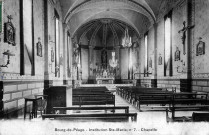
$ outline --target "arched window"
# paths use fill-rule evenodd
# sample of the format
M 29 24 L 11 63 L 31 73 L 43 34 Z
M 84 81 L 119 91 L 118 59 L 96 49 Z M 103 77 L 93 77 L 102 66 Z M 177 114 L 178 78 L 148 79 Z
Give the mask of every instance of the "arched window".
M 164 76 L 172 76 L 172 12 L 169 12 L 164 18 L 164 55 L 165 53 L 164 58 Z
M 20 27 L 20 35 L 21 53 L 21 75 L 25 75 L 26 74 L 31 75 L 35 75 L 35 70 L 34 53 L 34 26 L 33 9 L 33 0 L 20 0 L 20 22 L 21 20 Z
M 60 71 L 59 73 L 60 69 L 58 68 L 60 68 L 59 57 L 59 47 L 60 39 L 59 40 L 60 36 L 59 19 L 59 16 L 57 11 L 55 9 L 55 21 L 54 25 L 55 31 L 55 75 L 56 77 L 60 77 Z
M 144 40 L 145 48 L 144 52 L 145 50 L 144 63 L 144 75 L 145 77 L 148 76 L 148 32 L 144 35 Z

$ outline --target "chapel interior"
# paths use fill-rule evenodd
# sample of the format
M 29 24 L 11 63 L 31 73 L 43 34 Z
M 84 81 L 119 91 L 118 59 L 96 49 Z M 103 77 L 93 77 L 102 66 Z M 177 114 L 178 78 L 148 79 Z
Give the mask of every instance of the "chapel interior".
M 203 0 L 0 0 L 0 121 L 17 119 L 23 121 L 44 120 L 68 120 L 72 122 L 82 121 L 123 122 L 136 122 L 161 121 L 166 123 L 185 122 L 209 122 L 209 100 L 208 96 L 209 90 L 209 49 L 207 45 L 209 41 L 209 0 Z

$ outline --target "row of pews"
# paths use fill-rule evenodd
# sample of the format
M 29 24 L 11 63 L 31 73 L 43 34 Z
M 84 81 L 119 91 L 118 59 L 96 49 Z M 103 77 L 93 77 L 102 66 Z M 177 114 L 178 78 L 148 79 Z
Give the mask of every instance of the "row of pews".
M 47 118 L 59 119 L 60 120 L 66 120 L 82 121 L 94 121 L 99 122 L 97 121 L 110 122 L 129 122 L 129 118 L 131 118 L 131 121 L 137 122 L 137 113 L 129 113 L 129 107 L 127 106 L 110 106 L 112 107 L 104 106 L 91 106 L 89 107 L 55 107 L 53 108 L 55 112 L 64 111 L 69 111 L 67 110 L 76 111 L 83 111 L 83 113 L 78 112 L 80 113 L 63 114 L 57 113 L 59 114 L 43 114 L 42 117 L 43 120 Z M 105 112 L 101 113 L 103 112 L 97 113 L 88 113 L 85 111 L 82 110 L 87 110 L 91 112 L 101 110 Z M 115 113 L 116 110 L 124 110 L 124 112 L 120 113 Z M 112 111 L 113 110 L 115 111 Z
M 77 105 L 81 106 L 86 105 L 107 105 L 109 104 L 115 106 L 115 95 L 114 95 L 105 87 L 80 87 L 73 89 L 73 105 Z
M 132 87 L 117 87 L 116 92 L 119 95 L 129 102 L 134 105 L 141 111 L 143 111 L 142 105 L 145 105 L 145 109 L 150 108 L 147 110 L 152 111 L 166 111 L 166 114 L 167 122 L 172 121 L 209 121 L 209 106 L 208 95 L 207 93 L 187 92 L 176 92 L 176 88 L 149 88 L 134 86 Z M 176 117 L 175 114 L 178 111 L 203 111 L 203 113 L 194 112 L 192 116 L 191 117 L 187 117 L 185 118 L 184 116 Z
M 130 113 L 129 111 L 129 107 L 127 106 L 115 106 L 115 95 L 111 92 L 105 87 L 79 87 L 73 89 L 73 98 L 72 102 L 73 106 L 71 107 L 58 107 L 54 106 L 53 109 L 54 114 L 44 114 L 42 115 L 42 119 L 53 119 L 64 120 L 83 121 L 99 121 L 118 122 L 137 121 L 137 113 Z

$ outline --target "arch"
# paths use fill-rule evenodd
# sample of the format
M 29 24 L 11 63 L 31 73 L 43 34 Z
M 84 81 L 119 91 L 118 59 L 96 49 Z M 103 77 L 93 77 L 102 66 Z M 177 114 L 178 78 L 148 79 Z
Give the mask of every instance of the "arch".
M 96 7 L 100 7 L 101 9 L 101 4 L 103 8 L 107 9 L 107 6 L 110 10 L 111 9 L 118 6 L 115 5 L 119 5 L 120 2 L 120 6 L 124 9 L 134 10 L 133 11 L 143 14 L 149 18 L 150 22 L 154 23 L 156 20 L 155 14 L 153 12 L 149 6 L 144 0 L 138 1 L 137 2 L 132 0 L 113 0 L 115 1 L 105 0 L 88 0 L 80 3 L 74 7 L 69 9 L 69 10 L 66 14 L 64 18 L 64 22 L 66 23 L 70 20 L 73 15 L 80 11 L 87 9 L 91 9 Z M 122 3 L 123 5 L 122 7 L 121 5 Z M 109 2 L 107 3 L 106 1 L 107 1 Z M 113 4 L 116 3 L 118 4 Z
M 84 13 L 86 14 L 78 15 L 74 16 L 77 17 L 81 17 L 79 18 L 73 18 L 76 20 L 71 19 L 70 23 L 69 21 L 68 23 L 71 29 L 70 28 L 70 32 L 73 36 L 75 33 L 82 25 L 92 21 L 93 20 L 105 18 L 109 18 L 119 20 L 122 22 L 123 22 L 129 25 L 136 30 L 137 34 L 140 36 L 142 32 L 140 27 L 137 27 L 135 23 L 134 25 L 133 22 L 127 19 L 125 15 L 122 15 L 116 12 L 103 10 L 98 13 L 94 14 L 91 16 L 84 18 L 82 17 L 85 16 L 86 16 L 90 13 L 86 12 Z

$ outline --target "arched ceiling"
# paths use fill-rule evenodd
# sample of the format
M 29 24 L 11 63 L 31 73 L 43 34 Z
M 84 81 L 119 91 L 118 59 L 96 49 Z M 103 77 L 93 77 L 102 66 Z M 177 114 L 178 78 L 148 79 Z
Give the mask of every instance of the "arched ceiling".
M 94 20 L 80 27 L 76 32 L 76 41 L 81 45 L 88 45 L 100 47 L 113 47 L 120 46 L 124 35 L 125 28 L 128 28 L 129 35 L 132 37 L 132 41 L 135 42 L 137 41 L 138 35 L 135 29 L 129 25 L 126 24 L 126 23 L 119 21 L 121 20 L 102 18 L 104 19 L 100 19 Z
M 92 20 L 104 18 L 110 18 L 119 20 L 122 22 L 126 23 L 135 29 L 138 34 L 140 35 L 144 33 L 153 23 L 155 23 L 159 10 L 161 3 L 166 0 L 60 0 L 60 1 L 62 8 L 63 13 L 64 23 L 68 24 L 68 25 L 70 29 L 69 31 L 73 36 L 79 28 L 80 27 L 92 21 Z

